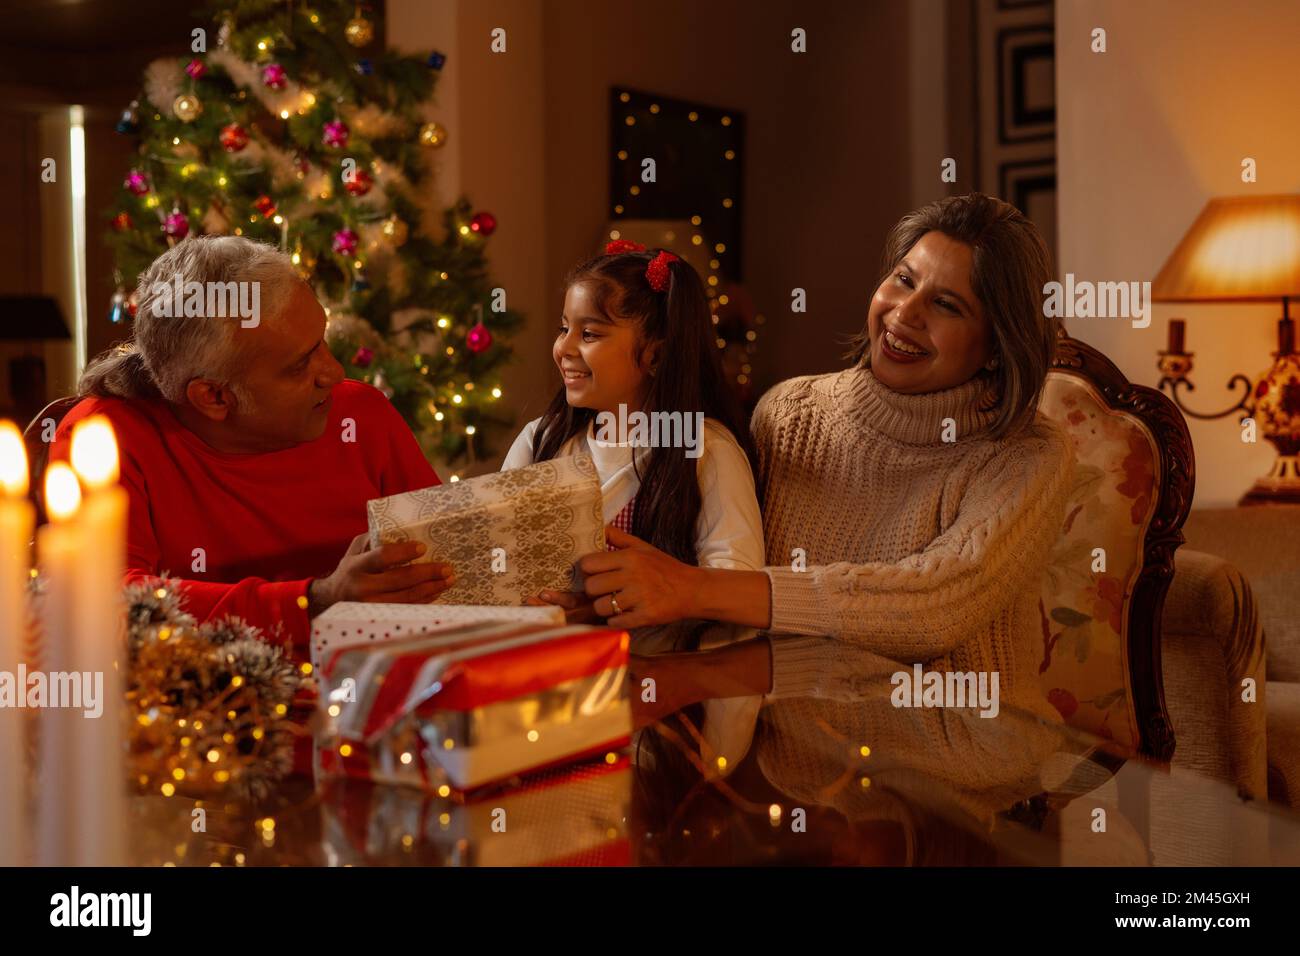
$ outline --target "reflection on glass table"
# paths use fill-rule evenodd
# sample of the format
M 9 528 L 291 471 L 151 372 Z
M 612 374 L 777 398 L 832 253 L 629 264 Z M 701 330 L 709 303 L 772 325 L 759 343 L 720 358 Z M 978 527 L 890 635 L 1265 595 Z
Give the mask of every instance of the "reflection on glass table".
M 781 779 L 760 756 L 769 728 L 760 714 L 758 737 L 746 757 L 725 776 L 700 758 L 700 735 L 684 712 L 642 733 L 627 750 L 464 795 L 448 790 L 441 794 L 347 779 L 291 778 L 262 805 L 144 796 L 133 798 L 134 862 L 141 865 L 460 865 L 493 866 L 585 865 L 1300 865 L 1300 817 L 1279 805 L 1244 802 L 1227 782 L 1134 761 L 1107 760 L 1104 742 L 1028 715 L 1003 712 L 1002 729 L 1018 726 L 1027 739 L 1054 734 L 1055 750 L 1044 760 L 1032 793 L 986 821 L 971 814 L 969 799 L 938 779 L 890 769 L 889 756 L 823 728 L 785 746 L 834 749 L 843 771 L 834 780 Z M 984 731 L 977 714 L 950 714 L 949 740 Z M 196 809 L 203 809 L 203 832 L 195 832 Z

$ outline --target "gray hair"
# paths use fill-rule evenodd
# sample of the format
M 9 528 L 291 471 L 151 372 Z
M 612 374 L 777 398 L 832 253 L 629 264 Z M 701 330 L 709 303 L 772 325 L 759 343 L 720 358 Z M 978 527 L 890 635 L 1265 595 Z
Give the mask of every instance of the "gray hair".
M 239 317 L 164 315 L 159 308 L 162 288 L 172 289 L 174 283 L 257 283 L 260 290 L 260 310 L 265 315 L 276 316 L 300 280 L 289 256 L 271 246 L 238 236 L 196 236 L 182 241 L 157 258 L 139 278 L 132 342 L 116 346 L 96 358 L 80 376 L 78 395 L 129 398 L 159 397 L 178 403 L 185 402 L 187 384 L 198 377 L 225 383 L 245 410 L 252 404 L 240 382 L 230 381 L 237 365 L 232 347 Z

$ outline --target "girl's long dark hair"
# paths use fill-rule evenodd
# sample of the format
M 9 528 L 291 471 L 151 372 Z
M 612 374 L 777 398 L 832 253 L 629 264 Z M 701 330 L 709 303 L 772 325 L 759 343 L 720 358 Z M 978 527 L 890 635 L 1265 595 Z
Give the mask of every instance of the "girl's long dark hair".
M 701 413 L 727 427 L 744 451 L 757 476 L 754 445 L 738 399 L 724 383 L 708 301 L 698 273 L 681 258 L 669 264 L 669 283 L 664 292 L 655 292 L 646 278 L 646 268 L 660 250 L 599 255 L 575 267 L 564 280 L 566 289 L 579 282 L 591 283 L 596 308 L 607 316 L 635 320 L 639 327 L 639 366 L 650 344 L 659 344 L 656 373 L 649 376 L 644 411 Z M 696 526 L 701 506 L 696 458 L 687 457 L 683 448 L 650 448 L 642 466 L 642 453 L 634 453 L 634 464 L 640 484 L 634 511 L 633 534 L 685 563 L 696 564 Z M 570 407 L 562 384 L 540 421 L 533 440 L 533 461 L 553 459 L 567 441 L 586 430 L 597 414 L 596 410 Z

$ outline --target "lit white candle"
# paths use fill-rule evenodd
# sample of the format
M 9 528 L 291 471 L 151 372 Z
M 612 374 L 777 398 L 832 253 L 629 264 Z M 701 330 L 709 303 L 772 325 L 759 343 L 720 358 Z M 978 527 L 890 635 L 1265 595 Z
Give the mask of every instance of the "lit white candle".
M 119 465 L 117 445 L 112 427 L 104 416 L 92 416 L 75 425 L 71 437 L 70 464 L 87 492 L 78 519 L 82 544 L 76 560 L 75 636 L 73 644 L 73 670 L 102 679 L 102 715 L 81 721 L 74 747 L 78 780 L 74 798 L 76 826 L 75 864 L 89 866 L 125 865 L 125 833 L 124 684 L 127 656 L 123 587 L 128 499 L 125 490 L 118 485 Z
M 0 674 L 12 675 L 14 700 L 0 702 L 0 868 L 27 864 L 26 771 L 23 731 L 26 713 L 18 696 L 26 690 L 17 684 L 19 664 L 23 659 L 23 642 L 26 630 L 26 591 L 29 578 L 30 546 L 35 520 L 34 508 L 27 498 L 29 480 L 27 459 L 21 434 L 12 422 L 0 422 Z
M 61 462 L 53 462 L 45 472 L 44 501 L 51 522 L 37 532 L 37 560 L 47 586 L 42 602 L 40 668 L 46 675 L 72 671 L 73 658 L 75 589 L 78 551 L 82 544 L 81 528 L 75 518 L 81 502 L 81 490 L 73 470 Z M 73 709 L 47 706 L 57 701 L 46 700 L 46 706 L 39 712 L 40 746 L 37 803 L 37 863 L 42 866 L 65 866 L 73 863 L 73 792 L 77 784 L 73 742 L 83 715 Z

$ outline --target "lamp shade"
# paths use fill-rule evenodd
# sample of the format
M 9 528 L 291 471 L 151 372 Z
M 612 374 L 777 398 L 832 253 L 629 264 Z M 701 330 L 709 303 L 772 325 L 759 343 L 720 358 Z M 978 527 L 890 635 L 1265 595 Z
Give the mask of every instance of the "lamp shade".
M 0 341 L 33 341 L 72 338 L 56 299 L 46 296 L 18 296 L 6 295 L 0 297 Z
M 1281 195 L 1222 197 L 1210 200 L 1164 264 L 1152 284 L 1152 300 L 1163 302 L 1234 301 L 1276 300 L 1300 296 L 1300 195 Z

